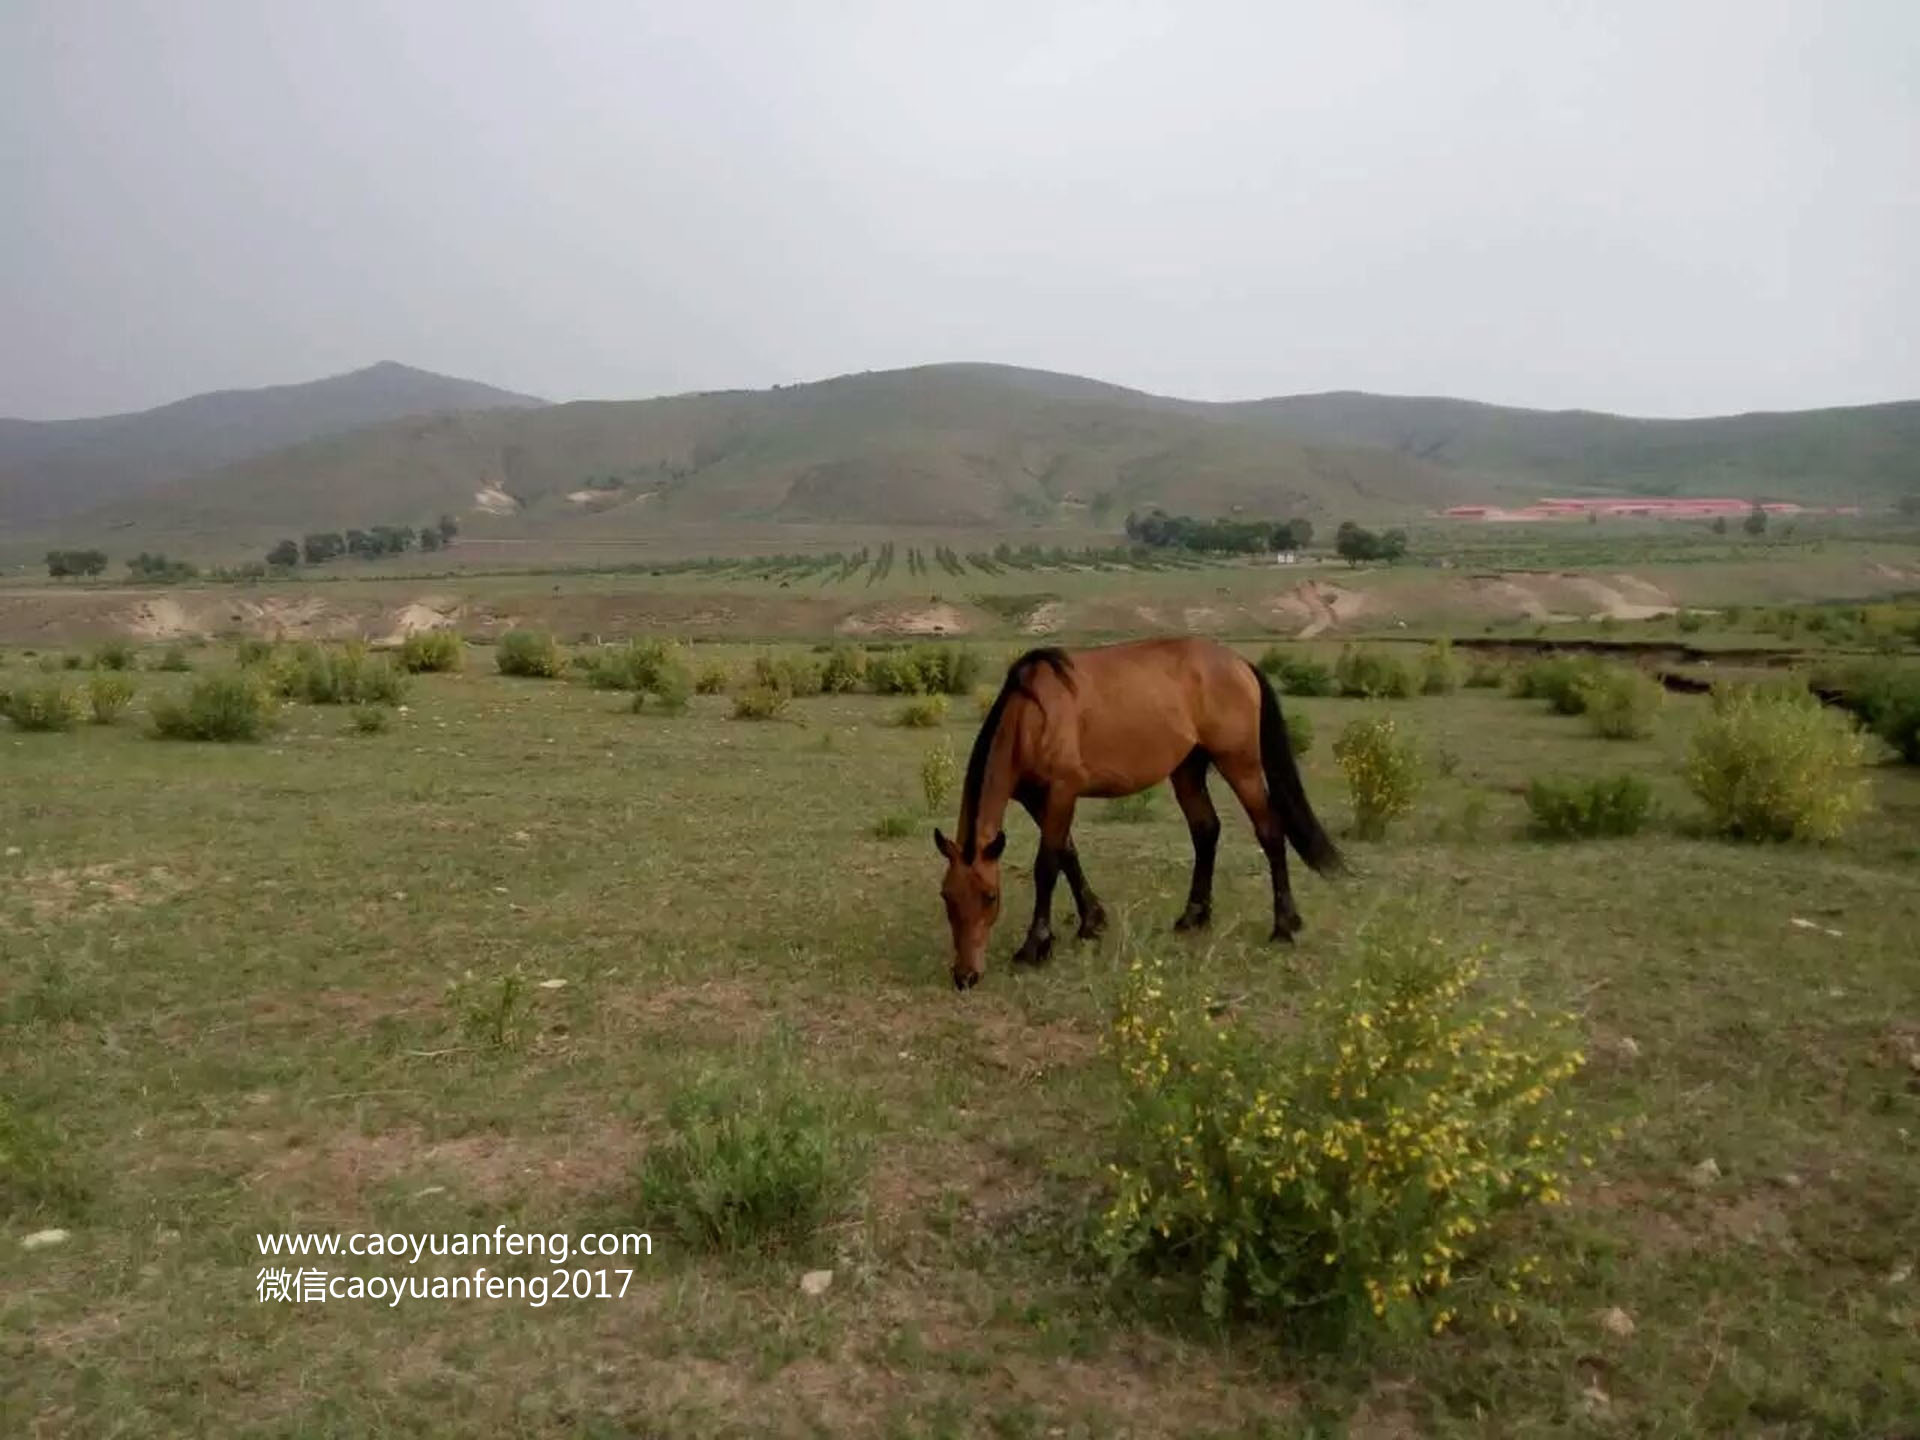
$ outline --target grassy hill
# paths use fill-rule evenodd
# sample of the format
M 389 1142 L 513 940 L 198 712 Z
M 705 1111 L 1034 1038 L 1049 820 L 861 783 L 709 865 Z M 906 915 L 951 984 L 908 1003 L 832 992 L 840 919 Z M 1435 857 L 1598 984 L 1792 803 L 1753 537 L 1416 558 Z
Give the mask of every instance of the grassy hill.
M 467 536 L 559 555 L 588 545 L 656 545 L 719 551 L 856 543 L 867 534 L 940 531 L 1114 535 L 1127 510 L 1158 505 L 1177 512 L 1317 521 L 1403 519 L 1454 503 L 1538 498 L 1555 492 L 1724 493 L 1752 497 L 1880 503 L 1920 487 L 1920 403 L 1677 422 L 1517 410 L 1460 401 L 1333 394 L 1214 405 L 1155 396 L 1079 377 L 990 365 L 957 364 L 853 375 L 787 388 L 531 407 L 510 396 L 493 408 L 395 418 L 152 485 L 50 527 L 57 542 L 209 555 L 250 553 L 279 535 L 458 516 Z
M 1874 503 L 1920 492 L 1920 401 L 1684 420 L 1647 420 L 1583 411 L 1546 412 L 1440 398 L 1408 398 L 1339 392 L 1253 402 L 1236 408 L 1297 436 L 1334 444 L 1379 446 L 1430 465 L 1502 481 L 1522 481 L 1543 493 L 1592 491 L 1657 495 L 1722 495 L 1785 500 Z
M 689 528 L 835 525 L 1116 530 L 1128 509 L 1156 505 L 1194 513 L 1329 518 L 1420 510 L 1482 492 L 1478 481 L 1387 450 L 1298 439 L 1235 407 L 1193 405 L 1070 377 L 991 366 L 956 365 L 857 375 L 789 388 L 415 418 L 319 440 L 161 486 L 63 527 L 75 541 L 119 531 L 185 537 L 407 522 L 451 510 L 472 533 L 565 540 L 630 538 Z
M 308 383 L 198 395 L 144 412 L 52 422 L 0 419 L 0 526 L 23 527 L 42 524 L 131 497 L 155 485 L 311 440 L 410 415 L 540 405 L 538 399 L 385 361 L 353 372 Z

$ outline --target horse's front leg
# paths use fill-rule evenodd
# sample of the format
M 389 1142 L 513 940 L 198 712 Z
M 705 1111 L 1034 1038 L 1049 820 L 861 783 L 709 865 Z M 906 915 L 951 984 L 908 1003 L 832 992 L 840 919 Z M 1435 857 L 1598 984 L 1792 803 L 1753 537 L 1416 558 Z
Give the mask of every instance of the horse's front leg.
M 1052 946 L 1051 913 L 1054 888 L 1061 872 L 1069 845 L 1074 805 L 1073 796 L 1054 789 L 1040 803 L 1040 841 L 1034 869 L 1035 907 L 1027 934 L 1012 958 L 1015 965 L 1040 965 L 1050 958 Z
M 1103 906 L 1087 881 L 1078 856 L 1077 848 L 1070 831 L 1058 857 L 1060 873 L 1067 881 L 1079 918 L 1079 928 L 1076 938 L 1081 941 L 1097 940 L 1106 929 L 1108 918 Z M 1045 816 L 1045 792 L 1035 791 L 1021 794 L 1018 798 L 1038 827 L 1044 826 Z

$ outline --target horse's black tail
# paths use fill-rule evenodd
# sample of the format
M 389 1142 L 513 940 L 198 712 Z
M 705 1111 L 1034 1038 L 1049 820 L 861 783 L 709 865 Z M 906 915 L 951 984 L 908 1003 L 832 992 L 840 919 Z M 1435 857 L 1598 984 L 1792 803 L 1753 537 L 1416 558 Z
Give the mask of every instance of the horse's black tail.
M 1318 821 L 1307 798 L 1286 731 L 1277 696 L 1265 674 L 1251 665 L 1260 693 L 1259 741 L 1270 803 L 1295 849 L 1306 864 L 1322 875 L 1335 875 L 1345 870 L 1344 860 Z

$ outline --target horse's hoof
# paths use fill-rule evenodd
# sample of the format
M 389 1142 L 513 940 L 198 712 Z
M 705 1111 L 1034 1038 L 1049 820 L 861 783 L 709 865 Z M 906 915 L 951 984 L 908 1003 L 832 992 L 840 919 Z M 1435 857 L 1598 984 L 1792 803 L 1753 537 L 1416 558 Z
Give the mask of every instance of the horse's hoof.
M 1289 946 L 1293 945 L 1294 932 L 1283 926 L 1277 924 L 1269 938 L 1271 943 L 1283 944 Z
M 1174 930 L 1178 933 L 1186 933 L 1205 929 L 1209 927 L 1211 919 L 1210 909 L 1190 907 L 1175 922 Z
M 1098 940 L 1104 933 L 1107 927 L 1107 917 L 1105 911 L 1096 909 L 1089 917 L 1081 922 L 1076 937 L 1078 941 L 1087 942 Z
M 1043 965 L 1050 959 L 1053 941 L 1050 936 L 1037 943 L 1030 939 L 1019 948 L 1012 957 L 1012 963 L 1017 966 L 1032 967 Z

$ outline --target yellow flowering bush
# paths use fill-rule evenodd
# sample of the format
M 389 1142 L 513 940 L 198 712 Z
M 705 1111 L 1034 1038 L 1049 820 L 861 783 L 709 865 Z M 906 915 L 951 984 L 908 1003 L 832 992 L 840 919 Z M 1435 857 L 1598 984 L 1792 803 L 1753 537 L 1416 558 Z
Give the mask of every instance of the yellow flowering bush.
M 1392 716 L 1382 715 L 1351 722 L 1333 744 L 1333 752 L 1347 781 L 1355 815 L 1355 833 L 1362 839 L 1381 839 L 1390 821 L 1411 812 L 1419 783 L 1419 760 L 1413 741 L 1400 738 Z
M 1751 840 L 1831 841 L 1843 833 L 1868 802 L 1868 780 L 1860 771 L 1866 742 L 1845 713 L 1827 708 L 1802 688 L 1731 687 L 1715 690 L 1709 715 L 1698 726 L 1690 743 L 1685 772 L 1688 784 L 1702 803 L 1715 832 Z
M 1498 1003 L 1481 992 L 1479 958 L 1412 930 L 1367 936 L 1351 979 L 1323 992 L 1294 1036 L 1278 1043 L 1238 1022 L 1214 1020 L 1203 997 L 1178 998 L 1156 960 L 1133 961 L 1111 1035 L 1124 1097 L 1121 1160 L 1112 1166 L 1113 1193 L 1096 1226 L 1095 1247 L 1117 1276 L 1130 1271 L 1180 1274 L 1200 1281 L 1202 1307 L 1214 1318 L 1248 1311 L 1337 1337 L 1365 1328 L 1441 1330 L 1471 1302 L 1498 1319 L 1512 1315 L 1513 1294 L 1540 1273 L 1537 1256 L 1495 1264 L 1491 1247 L 1503 1214 L 1563 1202 L 1573 1114 L 1558 1091 L 1584 1064 L 1563 1017 L 1549 1024 L 1521 1002 Z

